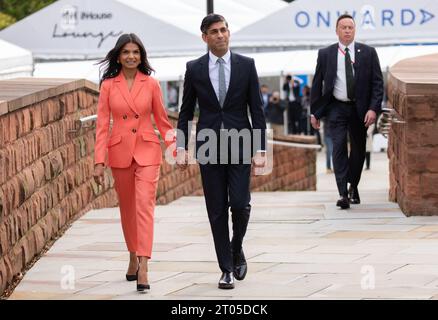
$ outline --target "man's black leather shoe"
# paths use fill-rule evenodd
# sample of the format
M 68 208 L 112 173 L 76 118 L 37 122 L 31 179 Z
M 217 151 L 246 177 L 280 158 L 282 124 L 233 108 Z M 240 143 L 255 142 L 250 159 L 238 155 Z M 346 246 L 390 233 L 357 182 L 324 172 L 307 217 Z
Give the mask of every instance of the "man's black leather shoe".
M 232 273 L 224 272 L 223 273 L 219 281 L 218 286 L 219 289 L 234 289 L 234 278 Z
M 348 197 L 344 196 L 342 197 L 337 201 L 336 206 L 340 207 L 342 209 L 346 209 L 350 208 L 350 203 Z
M 353 204 L 360 204 L 360 200 L 359 193 L 357 187 L 354 187 L 350 186 L 348 191 L 349 193 L 350 203 Z
M 247 263 L 242 249 L 239 254 L 234 254 L 233 252 L 233 258 L 234 268 L 233 272 L 235 279 L 240 281 L 244 279 L 247 273 Z

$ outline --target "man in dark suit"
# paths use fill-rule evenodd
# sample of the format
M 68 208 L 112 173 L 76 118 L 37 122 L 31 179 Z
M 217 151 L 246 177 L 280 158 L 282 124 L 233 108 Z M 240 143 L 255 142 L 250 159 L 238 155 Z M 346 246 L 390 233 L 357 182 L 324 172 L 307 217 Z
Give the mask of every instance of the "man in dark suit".
M 199 106 L 199 115 L 196 132 L 196 157 L 199 163 L 205 199 L 219 266 L 222 272 L 218 287 L 222 289 L 234 289 L 234 279 L 243 280 L 247 271 L 247 265 L 242 247 L 243 239 L 246 232 L 250 214 L 250 185 L 251 163 L 257 168 L 265 166 L 265 136 L 266 124 L 262 108 L 263 104 L 254 60 L 229 51 L 229 40 L 230 34 L 226 20 L 222 16 L 215 14 L 208 14 L 201 23 L 202 39 L 208 44 L 209 52 L 203 56 L 187 63 L 184 85 L 183 100 L 178 121 L 177 144 L 178 149 L 177 164 L 183 171 L 187 166 L 187 154 L 189 131 L 189 121 L 193 120 L 196 101 Z M 228 228 L 229 208 L 231 208 L 233 228 L 233 235 L 231 242 Z M 229 143 L 229 133 L 232 139 L 237 137 L 238 144 Z M 248 117 L 248 106 L 251 117 L 252 126 Z M 243 139 L 238 138 L 241 132 Z
M 270 94 L 268 85 L 264 84 L 262 84 L 260 89 L 261 89 L 262 98 L 263 104 L 263 110 L 266 118 L 266 116 L 268 107 L 270 98 L 271 96 L 271 92 Z
M 285 79 L 285 83 L 283 85 L 283 89 L 285 96 L 285 100 L 289 101 L 288 102 L 288 117 L 289 123 L 288 127 L 290 133 L 295 134 L 299 134 L 300 132 L 299 127 L 299 123 L 302 111 L 301 99 L 300 92 L 300 86 L 301 84 L 299 80 L 291 75 L 287 75 Z
M 336 31 L 340 42 L 319 50 L 316 69 L 311 91 L 311 122 L 314 129 L 319 129 L 321 117 L 326 117 L 328 126 L 333 140 L 333 162 L 338 190 L 341 198 L 337 202 L 337 206 L 346 209 L 350 207 L 350 203 L 355 204 L 360 203 L 358 187 L 365 157 L 366 135 L 367 127 L 376 121 L 376 115 L 381 109 L 383 93 L 383 80 L 379 60 L 375 49 L 364 44 L 354 41 L 355 31 L 355 22 L 351 15 L 345 14 L 338 17 Z M 350 155 L 348 155 L 347 140 L 347 131 L 350 138 Z M 350 188 L 346 189 L 349 182 Z

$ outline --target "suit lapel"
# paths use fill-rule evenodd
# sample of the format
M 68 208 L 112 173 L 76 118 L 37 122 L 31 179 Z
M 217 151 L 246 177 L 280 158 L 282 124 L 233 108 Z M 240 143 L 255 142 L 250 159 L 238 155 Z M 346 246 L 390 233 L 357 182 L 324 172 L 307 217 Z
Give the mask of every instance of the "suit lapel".
M 118 88 L 126 102 L 133 111 L 134 113 L 138 114 L 138 112 L 131 94 L 129 91 L 126 79 L 125 78 L 122 73 L 121 71 L 120 74 L 117 76 L 115 80 L 117 88 Z M 135 89 L 139 91 L 141 89 L 139 88 L 135 88 L 137 85 L 137 79 L 138 71 L 132 89 L 132 93 L 134 89 Z M 139 86 L 141 85 L 140 83 Z
M 143 87 L 147 78 L 147 76 L 141 72 L 139 70 L 136 75 L 134 83 L 130 94 L 133 100 L 135 107 L 137 108 L 136 104 L 135 106 L 135 101 L 139 93 Z
M 332 69 L 331 72 L 327 73 L 333 75 L 333 78 L 330 80 L 332 80 L 330 84 L 330 89 L 334 88 L 334 86 L 337 74 L 338 62 L 338 49 L 339 47 L 337 43 L 333 45 L 332 45 L 329 51 L 329 65 L 328 67 Z
M 355 45 L 355 55 L 353 67 L 354 69 L 354 77 L 357 82 L 360 67 L 362 51 L 362 46 L 361 44 L 356 42 Z
M 224 102 L 223 108 L 227 107 L 226 106 L 232 91 L 236 88 L 236 86 L 238 83 L 237 79 L 238 79 L 239 72 L 238 67 L 239 61 L 238 56 L 234 55 L 236 54 L 231 53 L 231 58 L 230 56 L 231 62 L 231 67 L 230 80 L 228 88 Z
M 211 81 L 209 74 L 209 55 L 207 52 L 207 54 L 203 56 L 200 60 L 200 66 L 201 70 L 200 75 L 201 73 L 202 81 L 206 84 L 206 88 L 208 92 L 209 91 L 208 95 L 213 97 L 212 100 L 215 101 L 218 108 L 221 108 L 216 94 L 212 84 Z

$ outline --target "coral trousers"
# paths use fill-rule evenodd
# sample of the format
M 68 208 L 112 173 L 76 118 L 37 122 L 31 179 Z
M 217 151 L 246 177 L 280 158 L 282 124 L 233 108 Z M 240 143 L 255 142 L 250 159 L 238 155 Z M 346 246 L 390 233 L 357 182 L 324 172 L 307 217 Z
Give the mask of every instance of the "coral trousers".
M 144 256 L 150 258 L 152 250 L 154 223 L 154 211 L 156 200 L 156 193 L 160 170 L 160 165 L 140 166 L 134 159 L 129 168 L 111 168 L 113 177 L 115 181 L 115 189 L 118 195 L 122 227 L 124 236 L 127 247 L 130 252 L 135 252 L 137 256 Z

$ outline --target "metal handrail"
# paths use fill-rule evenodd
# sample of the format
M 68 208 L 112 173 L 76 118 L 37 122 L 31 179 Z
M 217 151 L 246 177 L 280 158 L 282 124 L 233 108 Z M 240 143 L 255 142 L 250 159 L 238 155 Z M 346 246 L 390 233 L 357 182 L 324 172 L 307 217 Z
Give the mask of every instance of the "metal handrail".
M 93 114 L 95 115 L 92 115 L 85 117 L 79 119 L 79 120 L 81 123 L 85 123 L 91 121 L 97 120 L 97 114 Z
M 311 144 L 297 143 L 280 141 L 268 139 L 268 143 L 276 145 L 299 148 L 312 149 L 319 150 L 323 147 L 321 145 L 317 144 Z
M 382 108 L 383 113 L 382 114 L 377 125 L 378 129 L 379 132 L 386 138 L 390 131 L 393 122 L 394 123 L 400 124 L 404 124 L 407 122 L 406 121 L 399 119 L 398 116 L 399 116 L 395 109 L 391 108 Z
M 268 143 L 276 145 L 299 148 L 312 149 L 319 150 L 323 147 L 322 146 L 318 144 L 309 144 L 279 141 L 271 139 L 267 139 Z M 94 122 L 98 119 L 96 114 L 88 116 L 87 116 L 75 121 L 75 129 L 69 131 L 72 132 L 77 132 L 81 130 L 83 128 L 88 128 L 92 126 L 92 124 L 88 125 L 86 125 L 90 122 Z M 156 134 L 159 134 L 159 130 L 155 130 Z M 111 122 L 112 124 L 112 120 L 111 118 Z M 195 130 L 194 128 L 191 130 Z

